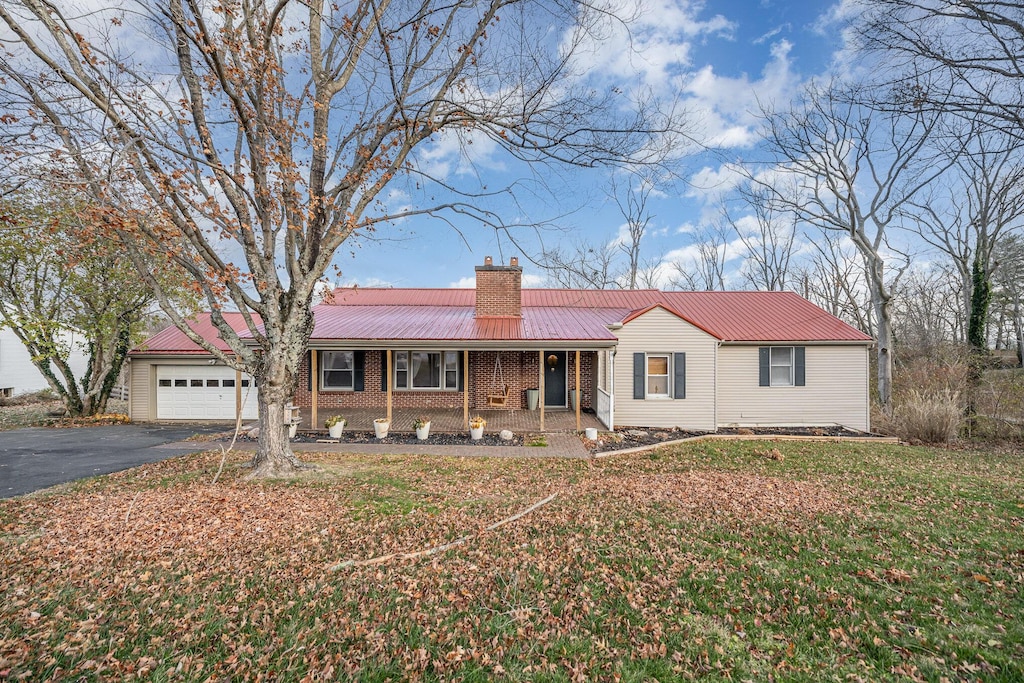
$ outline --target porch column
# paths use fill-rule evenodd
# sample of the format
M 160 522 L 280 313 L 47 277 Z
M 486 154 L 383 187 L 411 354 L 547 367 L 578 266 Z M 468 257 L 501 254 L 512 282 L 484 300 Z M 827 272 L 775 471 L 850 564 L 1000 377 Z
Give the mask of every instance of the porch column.
M 539 366 L 539 391 L 540 395 L 539 399 L 540 407 L 540 431 L 544 432 L 545 404 L 545 364 L 544 351 L 542 350 L 538 352 Z
M 310 375 L 311 397 L 311 428 L 315 428 L 318 423 L 318 354 L 315 350 L 310 350 Z
M 392 383 L 387 375 L 388 374 L 393 372 L 393 366 L 392 351 L 389 347 L 386 351 L 386 362 L 385 375 L 384 379 L 386 388 L 386 416 L 389 422 L 392 420 Z
M 463 400 L 464 422 L 464 430 L 469 430 L 469 395 L 470 391 L 469 364 L 469 351 L 467 348 L 463 353 L 464 362 L 463 363 Z
M 575 379 L 576 403 L 575 407 L 576 427 L 578 433 L 581 429 L 581 413 L 582 395 L 580 385 L 580 366 L 581 352 L 577 349 L 575 353 Z

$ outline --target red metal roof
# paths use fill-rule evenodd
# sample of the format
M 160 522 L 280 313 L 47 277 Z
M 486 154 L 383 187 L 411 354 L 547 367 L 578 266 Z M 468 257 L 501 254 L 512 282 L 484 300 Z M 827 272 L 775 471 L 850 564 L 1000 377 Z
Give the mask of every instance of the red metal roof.
M 669 291 L 662 293 L 664 302 L 686 319 L 707 330 L 723 341 L 775 342 L 780 341 L 844 341 L 871 342 L 871 337 L 835 317 L 793 292 L 689 292 Z
M 523 289 L 522 296 L 524 320 L 543 309 L 555 309 L 562 312 L 549 312 L 544 318 L 548 327 L 573 326 L 579 322 L 570 319 L 565 311 L 602 310 L 591 323 L 601 319 L 600 329 L 588 328 L 595 337 L 579 337 L 585 330 L 575 329 L 562 336 L 533 337 L 529 336 L 462 336 L 465 332 L 425 332 L 423 327 L 448 324 L 440 311 L 433 311 L 417 321 L 419 332 L 405 331 L 422 336 L 395 338 L 506 339 L 558 339 L 603 338 L 604 325 L 622 321 L 632 312 L 642 311 L 659 304 L 720 340 L 740 342 L 817 341 L 843 341 L 870 342 L 871 338 L 794 293 L 743 291 L 734 292 L 700 291 Z M 387 307 L 466 308 L 461 315 L 471 317 L 476 294 L 474 289 L 388 289 L 340 288 L 335 290 L 335 303 L 316 306 L 317 326 L 315 338 L 332 338 L 335 331 L 345 338 L 364 338 L 385 339 L 390 337 L 366 334 L 360 325 L 320 328 L 321 310 L 367 306 L 378 307 L 377 316 Z
M 197 345 L 180 330 L 175 325 L 171 324 L 135 348 L 131 354 L 154 354 L 169 353 L 186 355 L 191 354 L 208 354 L 208 352 Z M 212 341 L 219 350 L 230 351 L 229 347 L 219 336 L 218 331 L 211 321 L 209 312 L 202 312 L 189 321 L 189 327 L 204 338 Z M 240 332 L 248 331 L 242 314 L 235 312 L 223 312 L 224 317 L 233 330 Z
M 620 321 L 626 311 L 619 309 L 524 308 L 522 318 L 475 318 L 473 306 L 430 305 L 321 305 L 314 308 L 315 327 L 311 338 L 316 340 L 481 341 L 613 341 L 617 338 L 607 329 L 607 325 Z
M 333 302 L 314 306 L 315 326 L 311 339 L 319 341 L 384 341 L 553 342 L 586 341 L 610 345 L 616 338 L 607 326 L 628 321 L 659 305 L 724 342 L 871 342 L 871 338 L 792 292 L 688 292 L 649 290 L 586 290 L 522 289 L 523 318 L 474 318 L 475 289 L 396 289 L 342 288 L 335 290 Z M 140 345 L 133 353 L 201 354 L 206 353 L 172 325 Z M 202 313 L 190 324 L 197 333 L 214 341 L 221 350 L 229 350 L 209 320 L 209 313 Z M 230 325 L 244 336 L 249 336 L 240 313 L 224 313 Z

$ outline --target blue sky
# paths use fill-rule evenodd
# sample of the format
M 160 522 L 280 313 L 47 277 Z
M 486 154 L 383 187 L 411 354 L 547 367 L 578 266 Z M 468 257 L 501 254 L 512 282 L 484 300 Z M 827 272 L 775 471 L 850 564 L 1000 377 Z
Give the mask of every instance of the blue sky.
M 644 50 L 630 59 L 630 67 L 642 70 L 644 80 L 653 87 L 677 89 L 693 112 L 697 135 L 737 160 L 756 146 L 757 101 L 785 104 L 807 79 L 826 72 L 842 47 L 840 25 L 831 19 L 843 6 L 794 0 L 720 0 L 704 4 L 685 0 L 645 0 L 646 9 L 636 33 Z M 422 150 L 423 161 L 456 182 L 498 187 L 524 177 L 544 188 L 516 205 L 499 201 L 488 204 L 510 222 L 547 222 L 554 227 L 537 232 L 523 228 L 515 233 L 528 252 L 539 252 L 540 241 L 549 246 L 613 240 L 625 222 L 608 195 L 612 171 L 605 169 L 571 172 L 517 168 L 504 159 L 484 140 L 475 140 L 468 157 L 439 141 Z M 506 239 L 499 239 L 490 228 L 465 220 L 454 221 L 458 230 L 437 219 L 416 218 L 379 232 L 377 240 L 355 240 L 343 245 L 334 262 L 342 271 L 336 282 L 366 286 L 426 287 L 472 286 L 473 267 L 489 255 L 506 262 L 510 256 L 520 256 L 528 286 L 542 286 L 544 274 Z M 714 219 L 722 172 L 720 159 L 697 152 L 684 160 L 685 181 L 663 186 L 649 204 L 652 216 L 643 256 L 667 263 L 685 258 L 701 229 Z M 595 57 L 594 68 L 614 71 L 622 66 L 605 53 Z M 391 190 L 396 203 L 404 198 L 400 183 Z M 614 56 L 619 50 L 601 50 Z

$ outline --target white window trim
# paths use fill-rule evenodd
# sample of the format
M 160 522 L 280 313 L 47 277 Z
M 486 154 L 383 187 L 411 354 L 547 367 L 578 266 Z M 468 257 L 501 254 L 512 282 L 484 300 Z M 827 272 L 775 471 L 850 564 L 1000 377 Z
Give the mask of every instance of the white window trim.
M 318 359 L 319 391 L 328 392 L 333 392 L 354 391 L 355 385 L 355 351 L 342 349 L 341 350 L 321 351 Z M 329 371 L 339 371 L 327 368 L 323 357 L 328 353 L 348 353 L 352 354 L 352 364 L 351 373 L 352 383 L 348 386 L 327 386 L 325 380 L 325 373 Z
M 447 349 L 438 350 L 432 349 L 402 349 L 393 351 L 393 368 L 389 372 L 393 390 L 405 392 L 458 392 L 462 371 L 461 365 L 458 361 L 458 351 Z M 413 376 L 412 367 L 412 356 L 415 353 L 439 354 L 439 387 L 415 387 L 411 386 Z M 456 353 L 455 374 L 455 385 L 451 387 L 446 386 L 446 379 L 447 371 L 445 365 L 445 357 L 446 353 Z M 397 378 L 398 369 L 397 356 L 401 353 L 406 354 L 406 367 L 403 371 L 406 375 L 406 386 L 399 386 Z
M 796 386 L 795 377 L 795 369 L 796 364 L 795 360 L 795 347 L 791 346 L 786 347 L 782 346 L 771 346 L 769 352 L 769 386 L 774 387 L 792 387 Z M 784 384 L 776 383 L 773 370 L 777 367 L 783 367 L 782 364 L 775 364 L 773 360 L 775 349 L 788 349 L 789 353 L 788 367 L 789 369 L 789 382 Z
M 658 400 L 671 399 L 673 395 L 673 371 L 672 366 L 673 358 L 673 354 L 669 353 L 645 353 L 645 377 L 644 381 L 645 399 Z M 666 379 L 666 394 L 652 394 L 649 390 L 650 385 L 649 360 L 653 357 L 660 358 L 662 357 L 666 359 L 666 375 L 654 375 L 654 377 L 659 377 L 664 376 Z

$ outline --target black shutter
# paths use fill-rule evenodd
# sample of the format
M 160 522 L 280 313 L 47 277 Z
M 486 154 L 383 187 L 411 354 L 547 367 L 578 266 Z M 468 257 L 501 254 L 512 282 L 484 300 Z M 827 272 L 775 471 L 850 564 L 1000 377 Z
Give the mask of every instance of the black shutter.
M 759 347 L 759 386 L 770 386 L 770 347 Z
M 633 398 L 641 400 L 645 398 L 645 353 L 633 353 Z
M 353 390 L 360 392 L 365 390 L 365 351 L 353 351 Z
M 805 386 L 805 347 L 799 346 L 794 348 L 794 382 L 795 386 Z
M 312 350 L 309 351 L 308 366 L 308 379 L 307 390 L 312 394 L 313 386 L 313 355 L 319 352 Z M 319 369 L 319 363 L 318 366 Z
M 674 399 L 686 399 L 686 356 L 685 352 L 679 352 L 674 354 Z
M 458 351 L 458 373 L 457 371 L 458 382 L 457 391 L 464 391 L 465 384 L 464 369 L 465 371 L 464 358 L 464 351 Z
M 386 393 L 387 389 L 388 374 L 387 359 L 387 351 L 383 350 L 380 352 L 381 356 L 380 365 L 381 363 L 381 391 Z

